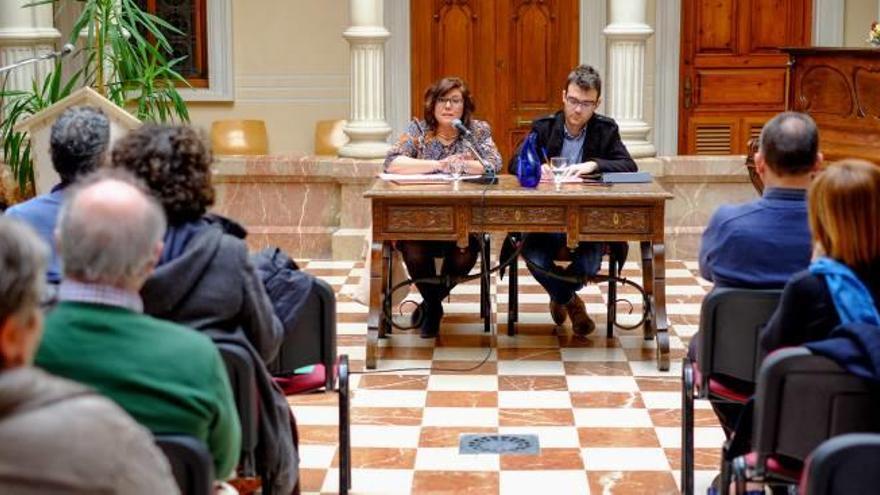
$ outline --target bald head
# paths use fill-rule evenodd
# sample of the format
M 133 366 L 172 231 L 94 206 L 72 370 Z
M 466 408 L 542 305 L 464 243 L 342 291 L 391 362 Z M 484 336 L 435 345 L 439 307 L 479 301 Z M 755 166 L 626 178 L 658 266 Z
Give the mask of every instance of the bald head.
M 58 234 L 59 248 L 65 276 L 82 282 L 103 284 L 131 290 L 138 290 L 150 273 L 161 250 L 161 240 L 166 227 L 165 218 L 160 206 L 149 196 L 145 194 L 142 186 L 132 176 L 116 171 L 100 171 L 94 175 L 87 177 L 68 194 L 59 217 Z

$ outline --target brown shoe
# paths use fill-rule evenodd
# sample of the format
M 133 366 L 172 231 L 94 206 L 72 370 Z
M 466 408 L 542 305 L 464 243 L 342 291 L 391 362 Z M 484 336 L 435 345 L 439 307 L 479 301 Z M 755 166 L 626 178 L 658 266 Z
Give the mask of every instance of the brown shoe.
M 556 302 L 551 300 L 549 304 L 549 310 L 552 318 L 557 327 L 563 325 L 567 317 L 565 305 Z
M 572 329 L 575 334 L 582 336 L 590 335 L 595 329 L 595 323 L 588 315 L 584 303 L 576 293 L 570 302 L 568 302 L 565 307 L 572 321 Z

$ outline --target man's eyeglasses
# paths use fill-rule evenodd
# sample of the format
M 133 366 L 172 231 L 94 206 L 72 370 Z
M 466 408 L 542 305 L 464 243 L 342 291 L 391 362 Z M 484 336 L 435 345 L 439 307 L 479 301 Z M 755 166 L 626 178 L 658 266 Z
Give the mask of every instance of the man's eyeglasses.
M 455 98 L 441 97 L 437 99 L 437 103 L 442 106 L 450 104 L 454 107 L 462 106 L 465 101 L 461 98 Z
M 565 97 L 565 102 L 576 109 L 580 107 L 586 110 L 594 109 L 598 102 L 591 100 L 579 100 L 570 96 Z

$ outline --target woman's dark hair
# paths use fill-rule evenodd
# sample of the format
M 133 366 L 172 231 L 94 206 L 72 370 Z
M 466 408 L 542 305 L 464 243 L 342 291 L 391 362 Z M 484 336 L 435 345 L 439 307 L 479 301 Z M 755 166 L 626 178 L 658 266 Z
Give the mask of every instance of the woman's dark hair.
M 463 113 L 461 118 L 462 122 L 465 126 L 469 126 L 471 121 L 471 116 L 476 108 L 467 86 L 463 80 L 457 77 L 446 77 L 436 82 L 426 90 L 424 100 L 424 118 L 430 130 L 435 130 L 437 126 L 437 121 L 434 114 L 435 108 L 439 98 L 456 89 L 461 90 L 463 101 Z
M 215 193 L 211 181 L 212 154 L 201 134 L 191 127 L 181 126 L 144 125 L 128 134 L 116 143 L 112 152 L 112 166 L 128 170 L 145 182 L 153 194 L 163 206 L 170 225 L 177 225 L 199 219 L 214 202 Z

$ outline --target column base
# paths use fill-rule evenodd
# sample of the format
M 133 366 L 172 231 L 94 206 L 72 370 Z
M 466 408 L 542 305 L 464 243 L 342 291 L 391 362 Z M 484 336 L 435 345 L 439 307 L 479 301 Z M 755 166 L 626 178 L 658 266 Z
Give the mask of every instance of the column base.
M 624 144 L 633 158 L 638 158 L 651 157 L 656 155 L 656 149 L 653 144 L 646 138 L 651 128 L 644 122 L 623 120 L 618 122 L 621 138 Z
M 364 142 L 350 142 L 339 149 L 339 156 L 343 157 L 363 159 L 369 159 L 384 158 L 387 152 L 390 148 L 390 144 L 383 142 L 376 142 L 366 141 Z

